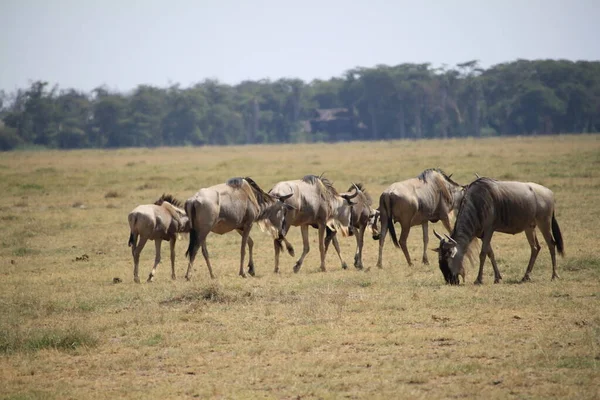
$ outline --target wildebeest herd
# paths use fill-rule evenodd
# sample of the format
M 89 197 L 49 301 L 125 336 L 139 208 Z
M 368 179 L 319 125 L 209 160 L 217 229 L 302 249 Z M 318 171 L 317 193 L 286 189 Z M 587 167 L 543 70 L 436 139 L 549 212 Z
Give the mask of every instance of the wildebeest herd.
M 447 284 L 459 284 L 459 276 L 465 279 L 463 263 L 465 257 L 475 259 L 477 238 L 481 240 L 478 275 L 475 284 L 481 284 L 485 259 L 489 257 L 494 270 L 495 284 L 502 280 L 491 245 L 493 232 L 516 234 L 524 231 L 531 248 L 531 254 L 523 280 L 527 282 L 541 247 L 537 239 L 535 228 L 539 228 L 549 249 L 552 263 L 552 279 L 557 278 L 555 248 L 564 256 L 563 239 L 554 214 L 554 196 L 551 190 L 539 184 L 497 180 L 480 176 L 468 185 L 460 185 L 439 169 L 427 169 L 417 177 L 390 185 L 381 195 L 377 210 L 363 185 L 352 183 L 346 192 L 338 192 L 326 177 L 308 175 L 299 180 L 283 181 L 274 185 L 268 193 L 249 177 L 230 179 L 225 183 L 201 189 L 183 204 L 169 195 L 164 195 L 153 204 L 137 206 L 128 216 L 130 231 L 129 245 L 132 249 L 135 282 L 139 282 L 139 260 L 141 251 L 148 240 L 155 240 L 156 254 L 153 268 L 147 280 L 152 281 L 161 258 L 160 253 L 162 239 L 170 242 L 172 276 L 175 280 L 175 243 L 180 233 L 189 233 L 189 243 L 186 255 L 189 259 L 186 277 L 189 281 L 197 252 L 201 248 L 210 276 L 214 278 L 206 243 L 209 232 L 222 234 L 236 230 L 241 236 L 239 275 L 245 277 L 244 262 L 248 246 L 248 273 L 254 277 L 253 242 L 250 232 L 254 223 L 274 238 L 274 272 L 279 272 L 279 254 L 284 247 L 294 257 L 294 247 L 285 237 L 292 226 L 300 226 L 303 242 L 303 252 L 293 267 L 294 273 L 299 271 L 309 250 L 309 227 L 317 228 L 321 270 L 326 271 L 325 259 L 328 248 L 332 242 L 343 268 L 348 268 L 340 250 L 337 233 L 347 236 L 355 236 L 357 245 L 353 265 L 358 269 L 363 269 L 362 255 L 365 231 L 370 230 L 379 244 L 377 267 L 382 268 L 382 253 L 388 231 L 395 246 L 402 250 L 408 264 L 413 265 L 406 245 L 411 226 L 422 225 L 424 247 L 422 261 L 427 265 L 428 223 L 440 221 L 450 234 L 441 235 L 433 229 L 440 245 L 434 250 L 438 253 L 439 267 Z M 401 227 L 400 239 L 396 234 L 394 225 L 397 221 Z M 450 216 L 456 210 L 454 229 L 450 223 Z

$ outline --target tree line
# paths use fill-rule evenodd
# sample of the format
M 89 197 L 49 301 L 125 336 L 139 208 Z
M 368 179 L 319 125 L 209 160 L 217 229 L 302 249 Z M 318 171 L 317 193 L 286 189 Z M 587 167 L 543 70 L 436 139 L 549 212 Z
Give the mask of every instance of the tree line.
M 592 132 L 600 132 L 600 62 L 556 60 L 520 60 L 483 69 L 476 60 L 450 67 L 433 68 L 429 63 L 351 69 L 339 77 L 307 83 L 298 79 L 244 81 L 233 86 L 209 79 L 186 88 L 177 84 L 164 88 L 141 84 L 129 93 L 120 93 L 101 86 L 88 93 L 75 89 L 60 89 L 43 81 L 32 82 L 29 88 L 10 93 L 0 92 L 0 150 L 37 146 L 62 149 L 244 144 L 328 141 L 438 138 Z

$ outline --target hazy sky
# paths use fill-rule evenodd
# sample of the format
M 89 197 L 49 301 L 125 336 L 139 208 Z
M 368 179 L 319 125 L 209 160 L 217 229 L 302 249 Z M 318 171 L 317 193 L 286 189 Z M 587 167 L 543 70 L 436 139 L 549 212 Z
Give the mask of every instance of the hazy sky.
M 232 84 L 248 79 L 295 77 L 305 80 L 328 79 L 356 66 L 370 67 L 379 64 L 395 65 L 406 62 L 430 62 L 435 66 L 479 59 L 483 67 L 520 58 L 555 58 L 600 60 L 600 0 L 355 0 L 237 0 L 0 0 L 0 88 L 8 91 L 28 87 L 30 80 L 46 80 L 61 87 L 88 90 L 103 84 L 125 92 L 141 83 L 164 87 L 175 82 L 185 87 L 210 77 Z

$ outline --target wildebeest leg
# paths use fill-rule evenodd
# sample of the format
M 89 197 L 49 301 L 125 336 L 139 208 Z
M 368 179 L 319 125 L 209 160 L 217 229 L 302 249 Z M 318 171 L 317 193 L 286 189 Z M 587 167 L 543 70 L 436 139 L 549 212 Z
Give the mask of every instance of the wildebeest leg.
M 452 233 L 452 229 L 450 223 L 448 215 L 443 217 L 441 217 L 440 220 L 445 228 L 448 232 L 450 234 Z
M 388 218 L 382 213 L 381 212 L 380 220 L 381 224 L 379 241 L 379 245 L 378 258 L 376 266 L 381 269 L 382 268 L 382 262 L 383 250 L 388 229 Z
M 301 231 L 303 242 L 303 250 L 302 254 L 294 266 L 293 270 L 296 274 L 300 269 L 303 263 L 304 259 L 310 250 L 308 234 L 308 231 L 309 225 L 302 225 L 301 227 Z M 322 246 L 322 240 L 319 245 Z M 320 226 L 319 229 L 321 229 Z
M 242 231 L 242 236 L 240 254 L 240 264 L 239 275 L 245 279 L 246 275 L 244 271 L 244 261 L 246 250 L 246 246 L 248 242 L 249 233 L 251 229 L 251 226 L 250 226 Z
M 494 272 L 495 280 L 494 278 L 494 283 L 499 283 L 502 279 L 502 277 L 497 266 L 494 253 L 492 248 L 490 244 L 489 251 L 487 254 L 492 264 Z
M 143 249 L 148 239 L 148 238 L 141 235 L 139 241 L 136 245 L 132 246 L 132 253 L 134 261 L 134 280 L 136 283 L 140 283 L 139 274 L 139 261 L 141 252 Z
M 474 283 L 475 284 L 483 284 L 483 268 L 487 254 L 491 252 L 491 242 L 493 231 L 489 231 L 484 234 L 482 238 L 482 246 L 479 257 L 480 258 L 480 262 L 478 275 Z
M 170 255 L 171 259 L 172 275 L 172 280 L 176 280 L 175 265 L 175 247 L 177 238 L 175 235 L 170 241 Z
M 161 246 L 162 240 L 160 239 L 156 239 L 155 242 L 155 246 L 156 250 L 155 255 L 155 260 L 153 268 L 151 271 L 147 280 L 147 282 L 152 282 L 154 278 L 155 272 L 156 274 L 156 269 L 159 264 L 161 260 Z
M 320 224 L 318 228 L 319 239 L 319 247 L 321 262 L 320 266 L 320 270 L 324 272 L 326 271 L 325 262 L 325 245 L 324 247 L 325 231 L 326 227 L 325 226 Z
M 287 239 L 288 238 L 283 237 L 283 243 L 285 244 L 286 248 L 286 249 L 291 257 L 294 257 L 295 253 L 294 249 L 292 245 Z
M 400 236 L 399 241 L 400 246 L 404 254 L 406 259 L 409 266 L 413 266 L 408 250 L 407 245 L 407 239 L 411 228 L 410 223 L 401 223 L 401 232 Z
M 274 273 L 279 273 L 279 258 L 281 247 L 281 241 L 277 239 L 273 240 L 274 246 Z
M 426 221 L 422 224 L 423 236 L 423 246 L 424 244 L 423 256 L 422 260 L 423 264 L 428 265 L 429 265 L 429 263 L 427 253 L 427 248 L 429 240 L 428 233 L 428 221 Z
M 530 274 L 532 270 L 538 254 L 541 248 L 537 239 L 535 231 L 535 227 L 524 230 L 531 249 L 531 252 L 529 261 L 524 277 L 522 278 L 522 282 L 530 281 Z
M 556 271 L 556 262 L 555 243 L 551 231 L 551 221 L 541 221 L 537 224 L 542 234 L 549 249 L 550 254 L 552 263 L 552 280 L 557 279 L 555 278 L 560 278 Z
M 206 244 L 206 242 L 203 242 L 202 247 L 202 253 L 207 265 L 211 279 L 214 279 L 215 277 L 212 271 L 211 262 L 210 264 L 209 256 Z
M 254 243 L 251 237 L 248 235 L 247 244 L 248 242 L 249 257 L 248 268 L 248 272 L 251 276 L 255 276 L 255 273 L 253 259 L 253 247 Z M 237 228 L 237 232 L 243 237 L 243 231 Z
M 362 256 L 362 251 L 364 240 L 364 234 L 366 229 L 366 225 L 362 225 L 359 229 L 358 233 L 355 235 L 356 237 L 357 246 L 355 255 L 354 260 L 354 264 L 355 268 L 359 269 L 363 269 Z
M 209 231 L 199 231 L 194 235 L 190 235 L 190 241 L 195 240 L 195 244 L 190 242 L 190 247 L 188 267 L 186 272 L 185 279 L 189 281 L 191 278 L 191 273 L 197 252 L 200 247 L 202 247 L 202 252 L 208 267 L 211 278 L 214 278 L 208 257 L 208 253 L 206 249 L 206 239 L 208 235 Z
M 337 232 L 328 230 L 325 239 L 325 253 L 327 253 L 329 245 L 332 242 L 341 263 L 341 267 L 344 269 L 348 268 L 347 264 L 343 259 L 341 255 L 341 251 L 340 249 L 339 242 L 337 239 Z

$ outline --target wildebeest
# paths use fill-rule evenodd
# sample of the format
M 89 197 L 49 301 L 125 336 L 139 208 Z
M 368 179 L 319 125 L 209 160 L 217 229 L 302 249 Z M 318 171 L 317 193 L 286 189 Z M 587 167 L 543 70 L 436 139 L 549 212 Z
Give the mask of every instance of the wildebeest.
M 459 205 L 464 187 L 455 182 L 440 169 L 425 169 L 417 178 L 413 178 L 400 182 L 393 183 L 381 194 L 379 204 L 379 218 L 381 222 L 380 235 L 374 235 L 373 239 L 379 239 L 379 250 L 377 266 L 382 269 L 382 257 L 386 234 L 388 230 L 395 246 L 401 248 L 409 265 L 413 266 L 407 247 L 407 239 L 412 226 L 421 225 L 423 232 L 423 242 L 424 246 L 422 262 L 428 265 L 427 248 L 429 239 L 428 234 L 428 222 L 437 222 L 439 219 L 450 233 L 451 229 L 449 215 Z M 399 222 L 401 226 L 400 240 L 397 239 L 393 222 Z M 376 217 L 373 225 L 377 224 Z
M 193 262 L 200 246 L 212 279 L 214 277 L 206 245 L 206 237 L 211 232 L 222 234 L 235 230 L 242 236 L 239 276 L 246 277 L 243 268 L 246 242 L 249 248 L 249 257 L 248 272 L 254 276 L 253 249 L 253 242 L 249 235 L 254 222 L 261 224 L 276 237 L 282 236 L 282 232 L 285 228 L 285 219 L 287 211 L 291 206 L 284 204 L 285 199 L 291 196 L 273 196 L 266 193 L 249 177 L 241 178 L 230 178 L 226 183 L 201 189 L 185 203 L 185 210 L 190 220 L 190 241 L 186 255 L 190 258 L 185 279 L 190 279 Z
M 181 203 L 170 195 L 164 194 L 153 204 L 140 205 L 129 213 L 128 218 L 130 229 L 129 246 L 132 247 L 132 253 L 134 261 L 134 281 L 139 283 L 139 260 L 141 251 L 148 240 L 154 240 L 156 249 L 155 262 L 147 281 L 150 282 L 153 280 L 157 267 L 161 259 L 161 244 L 162 240 L 168 240 L 170 244 L 170 248 L 172 273 L 172 279 L 176 279 L 175 268 L 175 246 L 178 233 L 189 231 L 189 221 L 184 210 L 181 207 Z
M 530 182 L 498 181 L 488 178 L 478 178 L 467 187 L 458 212 L 455 225 L 451 235 L 444 238 L 434 231 L 440 242 L 439 248 L 435 250 L 439 253 L 439 266 L 447 283 L 459 284 L 458 275 L 463 275 L 463 260 L 473 238 L 480 238 L 482 243 L 479 259 L 479 272 L 474 284 L 481 284 L 485 259 L 489 256 L 494 270 L 495 284 L 501 281 L 502 277 L 497 267 L 495 257 L 491 245 L 492 236 L 494 232 L 513 234 L 524 232 L 531 247 L 531 253 L 528 265 L 522 281 L 529 281 L 532 269 L 541 247 L 537 239 L 535 228 L 539 228 L 549 248 L 552 264 L 552 280 L 559 277 L 556 271 L 555 245 L 560 255 L 564 255 L 564 246 L 561 232 L 554 214 L 555 205 L 553 192 L 544 186 Z
M 290 196 L 286 202 L 295 208 L 287 213 L 287 224 L 284 236 L 290 226 L 300 226 L 303 240 L 303 250 L 302 254 L 292 269 L 297 273 L 300 269 L 309 250 L 308 228 L 315 225 L 318 230 L 319 249 L 321 258 L 320 269 L 325 272 L 325 238 L 326 228 L 336 231 L 341 231 L 343 236 L 347 236 L 350 223 L 350 210 L 349 203 L 357 194 L 345 193 L 339 194 L 328 179 L 322 176 L 306 175 L 300 180 L 283 181 L 275 184 L 269 193 L 277 197 Z M 283 238 L 274 239 L 275 259 L 274 272 L 279 273 L 279 256 L 282 245 Z M 342 259 L 342 265 L 346 264 Z
M 358 269 L 363 269 L 362 256 L 362 252 L 364 241 L 364 233 L 367 228 L 374 228 L 371 222 L 378 213 L 378 211 L 372 208 L 372 198 L 360 182 L 349 187 L 347 193 L 356 192 L 356 196 L 350 202 L 350 233 L 355 236 L 357 245 L 354 260 L 354 267 Z M 337 237 L 336 232 L 327 228 L 325 242 L 325 251 L 326 253 L 331 242 L 332 242 L 339 257 L 342 262 L 342 266 L 345 267 L 345 263 L 343 262 Z

